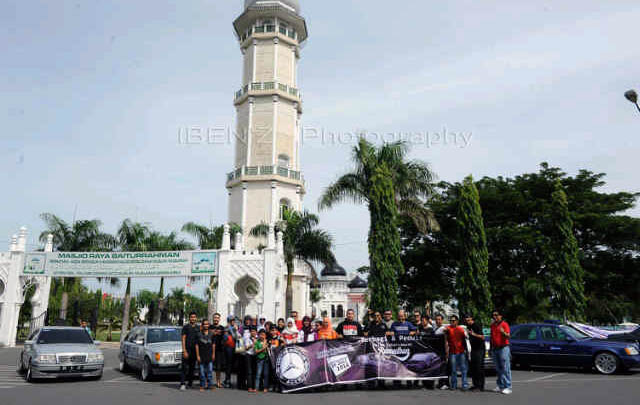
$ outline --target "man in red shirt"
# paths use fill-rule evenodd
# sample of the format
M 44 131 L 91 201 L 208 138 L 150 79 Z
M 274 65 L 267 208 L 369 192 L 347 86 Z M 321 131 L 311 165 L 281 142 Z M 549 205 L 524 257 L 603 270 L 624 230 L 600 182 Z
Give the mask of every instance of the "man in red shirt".
M 511 377 L 510 352 L 509 342 L 510 336 L 510 328 L 507 322 L 503 320 L 502 314 L 498 310 L 494 310 L 492 316 L 494 320 L 491 326 L 491 349 L 496 368 L 497 378 L 497 386 L 494 391 L 503 393 L 507 395 L 512 393 Z
M 451 371 L 450 376 L 450 388 L 453 390 L 457 389 L 457 379 L 458 369 L 461 373 L 462 377 L 462 390 L 465 391 L 469 389 L 467 380 L 468 364 L 466 350 L 466 341 L 467 337 L 466 330 L 459 325 L 459 318 L 455 315 L 450 316 L 450 324 L 444 331 L 447 338 L 448 345 L 448 354 Z
M 291 316 L 293 319 L 298 330 L 301 331 L 303 328 L 303 323 L 302 321 L 298 319 L 298 312 L 294 310 L 294 311 L 291 312 Z

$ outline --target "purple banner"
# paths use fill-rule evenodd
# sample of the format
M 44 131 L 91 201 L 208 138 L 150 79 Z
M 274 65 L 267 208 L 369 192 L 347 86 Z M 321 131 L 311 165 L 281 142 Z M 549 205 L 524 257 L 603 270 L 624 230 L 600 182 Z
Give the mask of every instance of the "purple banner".
M 421 338 L 409 336 L 365 338 L 349 340 L 333 340 L 277 347 L 271 351 L 271 360 L 284 393 L 292 392 L 329 385 L 358 383 L 377 380 L 435 380 L 446 377 L 446 366 L 444 360 L 444 342 L 442 338 Z

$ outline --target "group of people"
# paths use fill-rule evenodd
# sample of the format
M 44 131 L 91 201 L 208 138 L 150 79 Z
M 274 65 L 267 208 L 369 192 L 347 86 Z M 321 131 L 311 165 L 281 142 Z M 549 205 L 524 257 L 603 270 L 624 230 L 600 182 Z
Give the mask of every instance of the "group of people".
M 306 316 L 300 320 L 295 310 L 286 321 L 282 318 L 275 323 L 268 321 L 263 317 L 246 316 L 241 324 L 237 326 L 235 316 L 228 317 L 226 326 L 221 325 L 221 314 L 215 314 L 211 323 L 205 318 L 199 325 L 196 312 L 190 314 L 188 323 L 182 328 L 182 372 L 180 389 L 185 390 L 193 384 L 195 367 L 199 365 L 200 391 L 231 387 L 231 375 L 235 367 L 237 371 L 237 388 L 255 392 L 279 391 L 279 385 L 269 358 L 269 349 L 283 345 L 311 342 L 319 340 L 346 339 L 361 337 L 412 336 L 423 338 L 441 337 L 444 342 L 444 351 L 449 377 L 437 382 L 440 389 L 458 389 L 458 371 L 462 377 L 462 390 L 485 390 L 484 363 L 486 348 L 482 326 L 470 316 L 464 316 L 464 327 L 456 315 L 452 315 L 447 326 L 442 315 L 436 315 L 434 319 L 415 310 L 411 322 L 407 318 L 407 313 L 403 310 L 398 311 L 396 320 L 391 310 L 380 312 L 369 310 L 364 325 L 355 319 L 355 312 L 349 309 L 344 320 L 334 329 L 328 317 L 316 320 Z M 491 327 L 490 345 L 497 372 L 497 386 L 495 391 L 505 394 L 511 394 L 511 378 L 509 344 L 510 328 L 498 310 L 494 311 Z M 470 373 L 473 386 L 469 387 L 467 379 Z

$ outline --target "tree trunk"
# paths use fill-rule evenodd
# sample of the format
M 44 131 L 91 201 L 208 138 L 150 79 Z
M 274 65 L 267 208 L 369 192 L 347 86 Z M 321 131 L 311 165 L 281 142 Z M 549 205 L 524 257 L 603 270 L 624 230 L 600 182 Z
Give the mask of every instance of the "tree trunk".
M 123 314 L 121 331 L 120 342 L 122 342 L 128 332 L 129 320 L 130 308 L 131 298 L 130 294 L 131 290 L 131 278 L 127 278 L 127 285 L 126 289 Z
M 61 305 L 59 315 L 59 319 L 64 320 L 66 320 L 67 314 L 68 305 L 68 301 L 69 297 L 67 292 L 63 290 L 61 301 Z
M 157 325 L 161 323 L 162 315 L 165 306 L 164 303 L 164 277 L 161 277 L 161 280 L 159 294 L 159 299 L 158 304 L 155 309 L 154 314 L 152 314 L 152 323 Z
M 287 260 L 287 281 L 285 299 L 286 297 L 286 304 L 285 308 L 286 308 L 285 318 L 287 318 L 291 313 L 293 309 L 293 285 L 292 287 L 293 279 L 294 267 L 293 260 Z

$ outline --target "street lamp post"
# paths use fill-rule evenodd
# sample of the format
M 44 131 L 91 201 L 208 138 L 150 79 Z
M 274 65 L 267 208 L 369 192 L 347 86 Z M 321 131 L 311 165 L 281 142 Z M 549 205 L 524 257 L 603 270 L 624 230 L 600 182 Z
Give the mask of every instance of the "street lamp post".
M 628 100 L 636 106 L 639 112 L 640 112 L 640 106 L 638 103 L 638 95 L 636 91 L 632 89 L 630 90 L 629 90 L 624 94 L 626 99 Z

